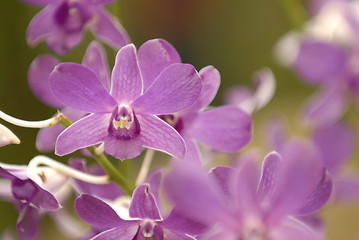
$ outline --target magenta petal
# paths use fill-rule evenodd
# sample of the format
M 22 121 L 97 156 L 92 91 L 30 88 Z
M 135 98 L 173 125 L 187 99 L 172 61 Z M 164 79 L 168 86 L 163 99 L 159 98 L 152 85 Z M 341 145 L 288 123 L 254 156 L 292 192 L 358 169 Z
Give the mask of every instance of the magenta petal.
M 196 102 L 189 108 L 185 111 L 192 112 L 196 112 L 201 109 L 206 107 L 212 102 L 216 95 L 220 84 L 220 79 L 221 79 L 219 71 L 212 66 L 207 66 L 200 70 L 199 74 L 200 74 L 202 81 L 202 86 L 200 95 Z
M 108 44 L 112 47 L 118 49 L 122 47 L 131 42 L 125 30 L 115 18 L 107 13 L 106 11 L 98 7 L 95 11 L 94 21 L 92 24 L 92 30 L 95 36 L 99 39 Z
M 323 127 L 316 130 L 313 137 L 313 141 L 317 146 L 322 154 L 322 158 L 324 162 L 325 166 L 330 172 L 332 174 L 338 173 L 344 166 L 352 157 L 354 153 L 356 146 L 355 131 L 350 126 L 343 123 L 337 123 L 327 127 Z
M 314 40 L 306 40 L 301 44 L 299 54 L 296 60 L 295 65 L 296 71 L 309 83 L 314 84 L 323 83 L 327 83 L 331 81 L 336 81 L 341 78 L 344 74 L 346 70 L 348 57 L 342 48 L 337 45 L 330 43 L 326 42 L 322 42 Z
M 191 219 L 199 221 L 201 223 L 210 225 L 219 222 L 223 221 L 224 225 L 228 221 L 232 223 L 232 219 L 227 215 L 229 215 L 221 194 L 214 180 L 207 175 L 202 169 L 201 167 L 188 161 L 184 162 L 177 161 L 173 164 L 172 169 L 164 179 L 164 188 L 168 197 L 176 205 L 176 211 L 181 214 Z
M 83 194 L 75 200 L 75 208 L 77 213 L 83 220 L 96 227 L 103 228 L 110 228 L 120 226 L 118 225 L 126 223 L 126 221 L 122 220 L 112 208 L 107 204 L 99 199 L 87 194 Z
M 193 138 L 208 145 L 217 150 L 232 152 L 239 150 L 249 142 L 252 136 L 252 121 L 249 115 L 238 108 L 233 106 L 223 106 L 199 113 L 188 131 Z
M 270 219 L 275 222 L 280 220 L 282 217 L 292 213 L 304 204 L 310 194 L 318 188 L 318 186 L 322 179 L 324 169 L 319 155 L 314 147 L 308 143 L 297 141 L 291 141 L 283 148 L 282 155 L 283 163 L 278 173 L 277 184 L 274 190 L 272 200 L 272 207 L 269 214 L 271 215 Z
M 184 136 L 182 137 L 184 138 L 186 145 L 187 149 L 186 158 L 187 160 L 201 164 L 201 163 L 202 156 L 200 150 L 197 145 L 197 144 L 194 139 L 187 138 Z
M 72 125 L 63 131 L 59 136 L 56 143 L 55 154 L 62 156 L 68 154 L 76 150 L 97 144 L 103 141 L 108 134 L 108 130 L 107 130 L 110 120 L 111 114 L 92 114 L 76 122 Z
M 228 206 L 233 203 L 233 187 L 231 184 L 231 182 L 233 178 L 235 173 L 235 169 L 231 167 L 221 166 L 219 166 L 211 170 L 210 175 L 216 182 L 219 187 L 220 190 L 222 191 L 223 197 L 226 201 L 226 203 Z
M 258 187 L 260 172 L 257 160 L 249 157 L 242 160 L 239 165 L 237 175 L 235 181 L 235 190 L 234 196 L 235 200 L 234 200 L 240 210 L 241 214 L 244 219 L 254 214 L 258 214 L 259 208 L 259 202 L 256 193 Z
M 33 46 L 37 44 L 40 41 L 51 35 L 53 33 L 54 25 L 53 21 L 54 7 L 52 6 L 48 6 L 35 16 L 31 21 L 28 27 L 26 35 L 27 37 L 27 41 L 28 45 Z
M 346 97 L 340 88 L 336 86 L 333 86 L 322 90 L 318 93 L 312 97 L 306 105 L 305 112 L 304 112 L 306 120 L 310 123 L 317 126 L 331 124 L 335 122 L 342 117 L 343 113 L 347 110 L 347 102 Z
M 107 91 L 100 81 L 92 71 L 82 65 L 71 63 L 65 63 L 57 66 L 50 76 L 50 86 L 55 96 L 66 105 L 82 111 L 97 113 L 112 112 L 117 103 Z
M 337 202 L 341 203 L 345 203 L 358 202 L 359 198 L 359 175 L 357 174 L 353 174 L 349 175 L 345 175 L 338 177 L 334 179 L 334 200 Z
M 150 186 L 147 184 L 142 184 L 136 188 L 132 196 L 132 199 L 131 204 L 129 210 L 130 217 L 144 219 L 161 220 L 161 218 L 157 204 L 153 195 L 150 191 Z
M 143 146 L 165 152 L 177 158 L 181 159 L 185 159 L 186 149 L 185 142 L 179 133 L 173 128 L 162 120 L 155 116 L 145 115 L 137 115 L 141 128 L 141 137 Z
M 272 235 L 273 238 L 277 240 L 308 240 L 312 240 L 325 239 L 323 238 L 318 238 L 312 229 L 311 229 L 306 225 L 298 220 L 293 218 L 294 219 L 287 218 L 275 231 Z
M 273 196 L 273 192 L 276 187 L 278 183 L 278 176 L 279 170 L 282 164 L 282 160 L 279 154 L 275 152 L 272 152 L 265 157 L 262 168 L 262 171 L 258 188 L 257 193 L 261 201 L 270 200 Z
M 166 219 L 161 222 L 160 225 L 167 229 L 185 234 L 197 235 L 203 233 L 206 229 L 207 231 L 207 226 L 203 224 L 185 216 L 181 214 L 175 209 L 169 214 L 169 215 Z
M 54 30 L 51 35 L 47 38 L 47 44 L 50 49 L 60 55 L 64 55 L 68 53 L 71 49 L 78 45 L 82 41 L 83 37 L 83 31 L 79 31 L 70 33 L 66 32 L 62 29 L 57 28 L 55 32 Z
M 112 79 L 111 94 L 119 103 L 124 104 L 129 104 L 139 96 L 140 96 L 143 90 L 143 84 L 138 64 L 136 53 L 136 49 L 134 45 L 130 44 L 122 48 L 118 53 L 116 57 L 116 62 L 112 74 Z
M 333 184 L 332 180 L 327 171 L 323 169 L 322 179 L 318 182 L 316 188 L 309 194 L 305 197 L 303 202 L 299 209 L 295 211 L 295 215 L 307 215 L 312 213 L 318 210 L 326 204 L 330 197 L 332 192 Z
M 55 108 L 61 108 L 64 106 L 53 94 L 50 88 L 49 83 L 49 78 L 50 74 L 53 70 L 60 62 L 55 58 L 48 55 L 42 55 L 35 58 L 31 64 L 29 68 L 28 75 L 28 81 L 29 85 L 36 97 L 37 97 L 42 101 L 47 104 Z
M 193 104 L 200 94 L 201 88 L 201 80 L 199 75 L 192 65 L 178 63 L 171 65 L 164 70 L 160 74 L 144 94 L 135 100 L 131 105 L 137 113 L 143 113 L 159 115 L 160 114 L 167 114 L 177 112 L 186 108 Z
M 139 48 L 138 53 L 138 59 L 144 83 L 144 89 L 147 89 L 162 71 L 167 67 L 172 64 L 181 62 L 180 56 L 172 45 L 165 40 L 161 39 L 154 39 L 146 42 Z
M 110 89 L 110 74 L 107 59 L 104 48 L 98 42 L 94 41 L 89 45 L 89 46 L 86 51 L 82 64 L 92 70 L 101 81 L 105 88 L 109 91 Z
M 170 231 L 165 229 L 164 231 L 164 235 L 167 237 L 163 240 L 193 240 L 194 238 L 188 235 L 186 235 L 181 233 L 173 232 L 175 231 Z
M 136 225 L 132 226 L 126 227 L 123 228 L 117 227 L 116 228 L 105 231 L 98 235 L 91 239 L 94 240 L 127 240 L 134 239 L 135 236 L 138 230 L 138 226 Z
M 135 158 L 141 154 L 143 148 L 141 139 L 139 137 L 137 138 L 126 140 L 118 139 L 112 136 L 108 136 L 104 141 L 105 145 L 104 145 L 106 153 L 116 158 L 117 159 L 123 160 Z

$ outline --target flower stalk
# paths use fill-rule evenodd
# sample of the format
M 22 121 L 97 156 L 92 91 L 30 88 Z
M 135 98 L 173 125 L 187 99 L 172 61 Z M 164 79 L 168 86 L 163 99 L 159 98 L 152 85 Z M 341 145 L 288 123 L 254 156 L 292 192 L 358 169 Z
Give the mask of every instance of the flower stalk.
M 79 171 L 59 162 L 49 158 L 45 156 L 40 155 L 35 157 L 28 163 L 29 169 L 36 169 L 38 166 L 43 165 L 47 166 L 52 168 L 58 172 L 64 174 L 64 175 L 72 177 L 82 181 L 94 184 L 106 184 L 110 183 L 110 181 L 109 176 L 105 175 L 106 176 L 96 176 L 92 175 Z
M 28 121 L 15 118 L 1 111 L 0 112 L 0 118 L 14 125 L 22 127 L 31 128 L 41 128 L 53 126 L 57 124 L 62 121 L 63 121 L 64 118 L 66 118 L 64 114 L 60 112 L 53 117 L 49 119 L 38 121 Z
M 140 184 L 144 183 L 145 180 L 147 176 L 150 169 L 151 164 L 154 156 L 155 150 L 151 149 L 147 149 L 146 154 L 142 163 L 142 165 L 135 183 L 136 185 L 140 185 Z

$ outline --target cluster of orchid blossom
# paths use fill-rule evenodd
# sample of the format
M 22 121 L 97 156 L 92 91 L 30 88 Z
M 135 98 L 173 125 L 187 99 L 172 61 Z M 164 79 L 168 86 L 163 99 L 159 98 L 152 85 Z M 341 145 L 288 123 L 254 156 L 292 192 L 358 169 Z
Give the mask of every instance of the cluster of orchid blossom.
M 254 90 L 241 86 L 229 90 L 225 106 L 213 107 L 209 106 L 217 93 L 221 81 L 219 72 L 214 66 L 207 66 L 198 71 L 190 64 L 182 63 L 179 54 L 171 44 L 162 39 L 149 40 L 136 49 L 122 26 L 104 7 L 116 0 L 22 0 L 27 3 L 45 8 L 32 19 L 27 31 L 27 41 L 31 47 L 44 40 L 53 52 L 62 56 L 81 43 L 85 29 L 91 30 L 96 38 L 118 51 L 111 73 L 105 51 L 100 42 L 93 40 L 88 47 L 81 63 L 64 63 L 51 55 L 42 55 L 35 58 L 29 68 L 28 80 L 31 90 L 41 101 L 58 110 L 54 117 L 41 121 L 24 121 L 0 112 L 0 118 L 9 123 L 22 127 L 39 128 L 35 146 L 42 153 L 54 152 L 58 156 L 58 160 L 42 155 L 34 156 L 26 166 L 0 162 L 0 199 L 11 202 L 18 211 L 17 232 L 7 231 L 2 235 L 2 240 L 15 239 L 31 240 L 42 238 L 40 223 L 46 215 L 51 217 L 60 234 L 70 239 L 121 240 L 318 240 L 326 240 L 326 228 L 318 213 L 331 197 L 336 202 L 356 201 L 359 197 L 359 173 L 345 171 L 346 164 L 353 156 L 356 144 L 355 133 L 349 124 L 341 120 L 348 104 L 348 92 L 353 93 L 354 99 L 358 100 L 357 48 L 356 41 L 359 36 L 359 5 L 354 1 L 318 1 L 313 4 L 313 15 L 301 32 L 290 33 L 278 43 L 276 50 L 280 59 L 290 66 L 308 83 L 319 85 L 323 92 L 308 105 L 306 119 L 310 123 L 311 137 L 307 139 L 291 136 L 282 122 L 276 121 L 269 125 L 268 131 L 270 149 L 263 162 L 258 152 L 249 150 L 238 152 L 250 142 L 253 132 L 252 115 L 270 101 L 275 91 L 275 79 L 270 69 L 265 68 L 255 73 L 253 80 L 256 86 Z M 142 164 L 136 177 L 127 178 L 116 163 L 140 157 L 145 148 Z M 0 146 L 20 143 L 19 139 L 5 126 L 0 125 Z M 169 159 L 168 164 L 154 169 L 150 167 L 157 151 L 165 153 Z M 231 153 L 227 158 L 237 157 L 225 166 L 213 166 L 218 153 Z M 77 149 L 83 157 L 70 157 Z M 75 207 L 77 218 L 71 211 L 71 205 Z M 84 160 L 91 158 L 91 164 Z

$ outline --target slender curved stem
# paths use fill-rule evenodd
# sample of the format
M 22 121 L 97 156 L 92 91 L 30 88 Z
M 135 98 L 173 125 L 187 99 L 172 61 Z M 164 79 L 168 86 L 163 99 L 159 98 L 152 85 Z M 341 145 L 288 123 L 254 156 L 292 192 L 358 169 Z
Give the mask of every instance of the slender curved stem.
M 106 184 L 110 183 L 110 179 L 108 175 L 102 176 L 96 176 L 88 174 L 72 168 L 66 165 L 56 161 L 50 158 L 45 156 L 39 155 L 30 160 L 29 165 L 28 163 L 29 168 L 36 168 L 41 165 L 44 165 L 52 168 L 58 172 L 85 182 L 96 184 Z
M 147 177 L 148 173 L 150 169 L 151 164 L 154 156 L 155 150 L 151 149 L 147 149 L 146 154 L 142 163 L 142 165 L 137 178 L 135 184 L 138 185 L 143 183 Z
M 1 111 L 0 112 L 0 118 L 14 125 L 22 127 L 33 128 L 42 128 L 56 125 L 57 124 L 64 118 L 65 118 L 64 114 L 60 113 L 57 114 L 53 117 L 49 119 L 40 121 L 28 121 L 15 118 Z

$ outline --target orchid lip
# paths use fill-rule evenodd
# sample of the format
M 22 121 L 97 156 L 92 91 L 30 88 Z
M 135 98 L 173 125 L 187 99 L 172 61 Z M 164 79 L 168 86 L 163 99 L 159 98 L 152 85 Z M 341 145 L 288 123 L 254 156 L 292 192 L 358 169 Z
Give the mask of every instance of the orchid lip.
M 121 140 L 129 140 L 138 137 L 141 131 L 139 123 L 133 111 L 129 106 L 125 105 L 121 105 L 117 107 L 116 107 L 113 112 L 111 118 L 110 125 L 108 129 L 110 135 L 115 137 Z

